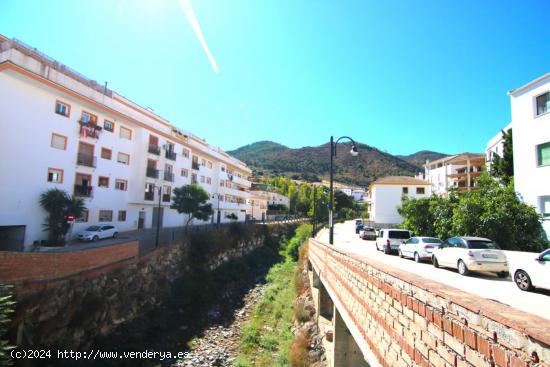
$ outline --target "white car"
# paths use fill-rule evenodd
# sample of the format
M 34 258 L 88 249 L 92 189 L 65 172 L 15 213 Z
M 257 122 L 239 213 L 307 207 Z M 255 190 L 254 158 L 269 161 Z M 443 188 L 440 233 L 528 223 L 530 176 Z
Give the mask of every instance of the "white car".
M 472 271 L 483 271 L 496 273 L 499 278 L 506 278 L 509 274 L 509 268 L 506 256 L 497 244 L 487 238 L 473 237 L 453 237 L 448 239 L 437 248 L 434 248 L 432 255 L 432 260 L 434 267 L 448 267 L 457 269 L 460 275 L 468 275 Z
M 404 243 L 400 245 L 399 250 L 399 256 L 403 258 L 404 257 L 413 258 L 417 263 L 423 260 L 431 260 L 432 256 L 432 251 L 439 246 L 442 242 L 440 239 L 432 237 L 412 237 Z
M 515 282 L 519 289 L 526 291 L 532 290 L 534 288 L 541 288 L 550 289 L 550 249 L 547 249 L 534 258 L 527 260 L 515 262 L 511 265 L 511 273 Z
M 116 238 L 118 235 L 118 228 L 113 225 L 94 225 L 87 228 L 82 232 L 78 234 L 78 239 L 82 241 L 96 241 L 100 239 L 107 238 Z
M 359 231 L 359 237 L 364 240 L 376 240 L 377 235 L 375 229 L 371 227 L 362 227 L 364 228 Z
M 398 252 L 399 246 L 411 237 L 411 235 L 409 231 L 405 229 L 380 229 L 378 235 L 376 239 L 376 246 L 377 250 L 384 251 L 385 254 L 388 254 L 392 252 Z

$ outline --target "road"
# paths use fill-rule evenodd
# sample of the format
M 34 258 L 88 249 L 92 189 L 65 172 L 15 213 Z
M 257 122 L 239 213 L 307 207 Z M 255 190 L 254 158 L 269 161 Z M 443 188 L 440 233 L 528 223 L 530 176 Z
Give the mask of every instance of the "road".
M 540 290 L 533 292 L 524 292 L 519 290 L 511 278 L 501 279 L 490 273 L 475 273 L 470 276 L 460 276 L 456 270 L 443 268 L 437 269 L 430 263 L 416 263 L 410 259 L 402 259 L 395 255 L 386 255 L 376 250 L 375 241 L 366 241 L 359 238 L 355 231 L 354 221 L 350 221 L 335 225 L 334 232 L 334 245 L 343 250 L 363 256 L 416 274 L 420 276 L 441 282 L 467 292 L 508 305 L 512 307 L 550 320 L 550 291 Z M 320 241 L 328 243 L 328 230 L 324 229 L 316 236 Z M 514 260 L 510 256 L 525 256 L 534 257 L 531 253 L 506 252 L 510 262 Z

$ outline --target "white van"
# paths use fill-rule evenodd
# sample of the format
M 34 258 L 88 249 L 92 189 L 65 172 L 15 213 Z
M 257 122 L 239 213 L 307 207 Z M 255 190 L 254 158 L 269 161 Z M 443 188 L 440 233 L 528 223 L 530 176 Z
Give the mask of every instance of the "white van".
M 376 246 L 377 250 L 382 251 L 386 254 L 388 254 L 392 252 L 397 253 L 401 244 L 408 240 L 411 236 L 410 231 L 405 229 L 380 229 L 378 235 L 376 239 Z

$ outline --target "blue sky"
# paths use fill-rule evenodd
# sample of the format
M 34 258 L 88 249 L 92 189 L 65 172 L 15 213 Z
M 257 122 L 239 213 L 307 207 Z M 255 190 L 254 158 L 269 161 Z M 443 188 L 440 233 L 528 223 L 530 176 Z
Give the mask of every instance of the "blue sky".
M 108 80 L 110 88 L 165 117 L 177 125 L 227 150 L 261 140 L 272 140 L 291 147 L 312 146 L 327 142 L 331 135 L 345 135 L 393 154 L 407 154 L 426 149 L 449 153 L 483 150 L 488 139 L 510 121 L 509 91 L 550 71 L 550 2 L 545 0 L 498 0 L 476 1 L 425 0 L 335 1 L 313 0 L 191 0 L 202 34 L 219 70 L 215 71 L 181 6 L 186 0 L 141 0 L 47 1 L 9 0 L 0 0 L 0 33 L 23 41 L 100 83 Z

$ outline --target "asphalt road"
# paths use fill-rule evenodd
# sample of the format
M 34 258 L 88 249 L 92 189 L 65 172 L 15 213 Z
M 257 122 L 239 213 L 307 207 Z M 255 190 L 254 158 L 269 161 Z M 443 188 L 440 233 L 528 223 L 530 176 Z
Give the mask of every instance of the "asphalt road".
M 437 269 L 430 263 L 416 263 L 411 259 L 403 259 L 396 255 L 386 255 L 376 250 L 375 241 L 361 240 L 355 232 L 354 220 L 335 225 L 334 234 L 334 242 L 335 246 L 347 251 L 414 273 L 420 276 L 441 282 L 467 292 L 508 305 L 512 307 L 550 320 L 550 291 L 544 290 L 537 290 L 533 292 L 526 292 L 519 290 L 511 278 L 501 279 L 490 273 L 474 273 L 470 276 L 461 276 L 456 270 L 444 268 Z M 514 258 L 523 257 L 534 258 L 536 254 L 530 253 L 507 252 L 508 262 L 514 262 Z M 325 229 L 318 234 L 317 238 L 323 242 L 328 243 L 328 230 Z

